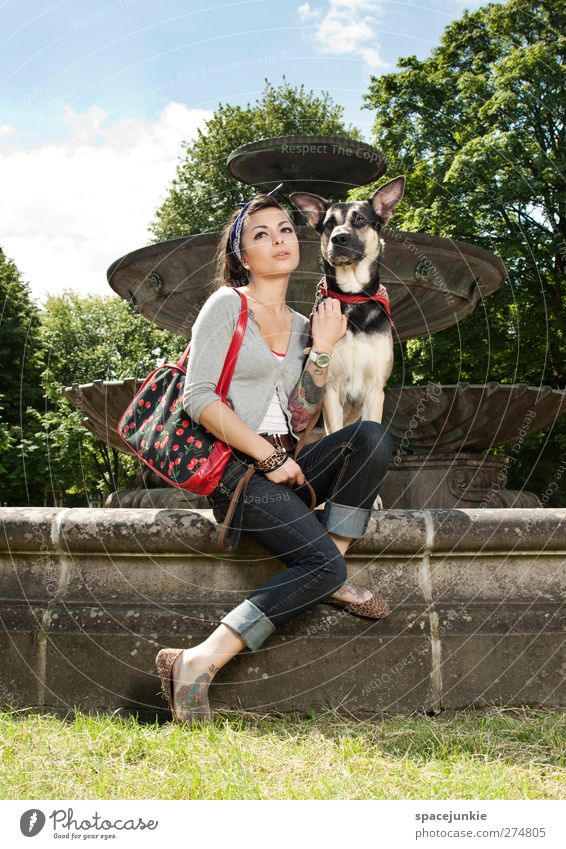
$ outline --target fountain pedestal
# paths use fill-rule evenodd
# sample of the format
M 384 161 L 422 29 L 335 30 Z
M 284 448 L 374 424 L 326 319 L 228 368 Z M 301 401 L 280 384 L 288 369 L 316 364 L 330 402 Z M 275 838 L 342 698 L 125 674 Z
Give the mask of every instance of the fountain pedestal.
M 393 458 L 381 491 L 383 504 L 392 509 L 462 508 L 474 507 L 481 508 L 541 508 L 542 504 L 535 494 L 527 491 L 506 490 L 507 476 L 506 472 L 511 458 L 502 456 L 490 457 L 472 453 L 457 454 L 399 455 Z
M 387 510 L 375 512 L 365 536 L 350 547 L 347 554 L 349 579 L 380 588 L 392 611 L 384 620 L 362 620 L 330 606 L 318 605 L 278 629 L 257 653 L 245 650 L 219 672 L 212 685 L 212 708 L 286 711 L 330 707 L 361 716 L 419 712 L 487 705 L 566 705 L 566 685 L 563 670 L 566 527 L 566 510 L 547 509 Z M 64 712 L 74 707 L 136 713 L 153 721 L 156 714 L 169 718 L 160 694 L 153 660 L 161 647 L 191 647 L 208 636 L 223 616 L 255 588 L 281 570 L 281 563 L 244 535 L 237 555 L 219 554 L 211 510 L 0 508 L 0 580 L 3 589 L 0 601 L 0 704 L 18 709 L 41 707 Z

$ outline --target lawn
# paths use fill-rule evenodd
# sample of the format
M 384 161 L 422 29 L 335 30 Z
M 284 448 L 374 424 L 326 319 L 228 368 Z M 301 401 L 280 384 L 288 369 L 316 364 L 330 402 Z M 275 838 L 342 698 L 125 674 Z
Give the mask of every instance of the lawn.
M 264 716 L 218 711 L 212 724 L 190 731 L 174 723 L 144 724 L 136 719 L 74 711 L 63 719 L 48 713 L 0 712 L 0 799 L 450 799 L 564 799 L 566 714 L 560 710 L 491 708 L 436 716 L 392 717 L 363 721 L 328 711 L 307 717 L 289 714 Z

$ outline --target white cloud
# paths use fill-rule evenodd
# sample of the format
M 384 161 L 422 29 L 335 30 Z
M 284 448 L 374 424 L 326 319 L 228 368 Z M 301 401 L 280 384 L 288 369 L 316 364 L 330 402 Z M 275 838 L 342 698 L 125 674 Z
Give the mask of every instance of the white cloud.
M 313 8 L 307 2 L 297 8 L 300 21 L 318 21 L 313 39 L 324 53 L 335 55 L 359 55 L 372 70 L 390 67 L 380 56 L 375 28 L 376 20 L 384 11 L 378 0 L 328 0 L 328 6 Z
M 106 269 L 116 258 L 148 243 L 147 228 L 174 175 L 183 140 L 188 141 L 212 114 L 208 111 L 188 108 L 178 102 L 169 102 L 154 121 L 142 121 L 130 118 L 109 122 L 104 111 L 95 105 L 79 115 L 70 107 L 65 108 L 65 120 L 71 133 L 68 139 L 34 148 L 15 147 L 13 138 L 0 127 L 0 178 L 3 200 L 0 210 L 0 244 L 6 255 L 15 261 L 36 298 L 44 300 L 46 294 L 72 287 L 84 293 L 110 294 L 111 290 L 106 281 Z
M 367 22 L 350 20 L 342 16 L 328 14 L 321 22 L 317 30 L 316 39 L 330 52 L 335 54 L 350 53 L 358 49 L 361 42 L 370 39 L 373 35 L 373 31 Z
M 297 8 L 298 16 L 300 21 L 306 21 L 312 19 L 318 19 L 321 15 L 321 10 L 313 9 L 308 2 L 306 2 Z
M 381 70 L 390 67 L 389 63 L 386 63 L 380 56 L 377 49 L 368 47 L 366 48 L 361 48 L 360 52 L 366 63 L 372 70 Z

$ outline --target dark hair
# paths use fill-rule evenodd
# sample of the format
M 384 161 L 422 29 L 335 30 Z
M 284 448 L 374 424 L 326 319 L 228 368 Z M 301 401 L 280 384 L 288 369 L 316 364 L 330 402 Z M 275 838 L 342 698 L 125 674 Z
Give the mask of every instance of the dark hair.
M 236 209 L 223 229 L 221 235 L 215 258 L 216 266 L 216 272 L 212 287 L 213 291 L 225 285 L 237 288 L 248 284 L 248 273 L 238 259 L 236 255 L 229 250 L 229 236 L 231 228 L 241 209 Z M 288 214 L 284 207 L 273 198 L 263 194 L 258 194 L 253 198 L 247 211 L 246 217 L 262 209 L 271 208 L 277 208 Z

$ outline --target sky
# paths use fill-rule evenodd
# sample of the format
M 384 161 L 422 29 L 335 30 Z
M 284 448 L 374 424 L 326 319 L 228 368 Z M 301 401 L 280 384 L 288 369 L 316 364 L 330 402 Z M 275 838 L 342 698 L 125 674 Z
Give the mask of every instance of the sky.
M 358 127 L 366 141 L 371 141 L 372 112 L 361 108 L 370 76 L 394 72 L 398 58 L 410 55 L 426 58 L 450 21 L 483 4 L 474 0 L 429 0 L 421 3 L 404 0 L 240 0 L 232 2 L 181 0 L 0 0 L 0 248 L 15 262 L 39 305 L 47 296 L 69 288 L 84 294 L 111 294 L 105 271 L 115 259 L 150 242 L 148 227 L 165 196 L 183 152 L 182 142 L 190 142 L 220 103 L 245 106 L 259 98 L 267 78 L 275 87 L 286 81 L 320 93 L 327 90 L 344 109 L 345 121 Z

